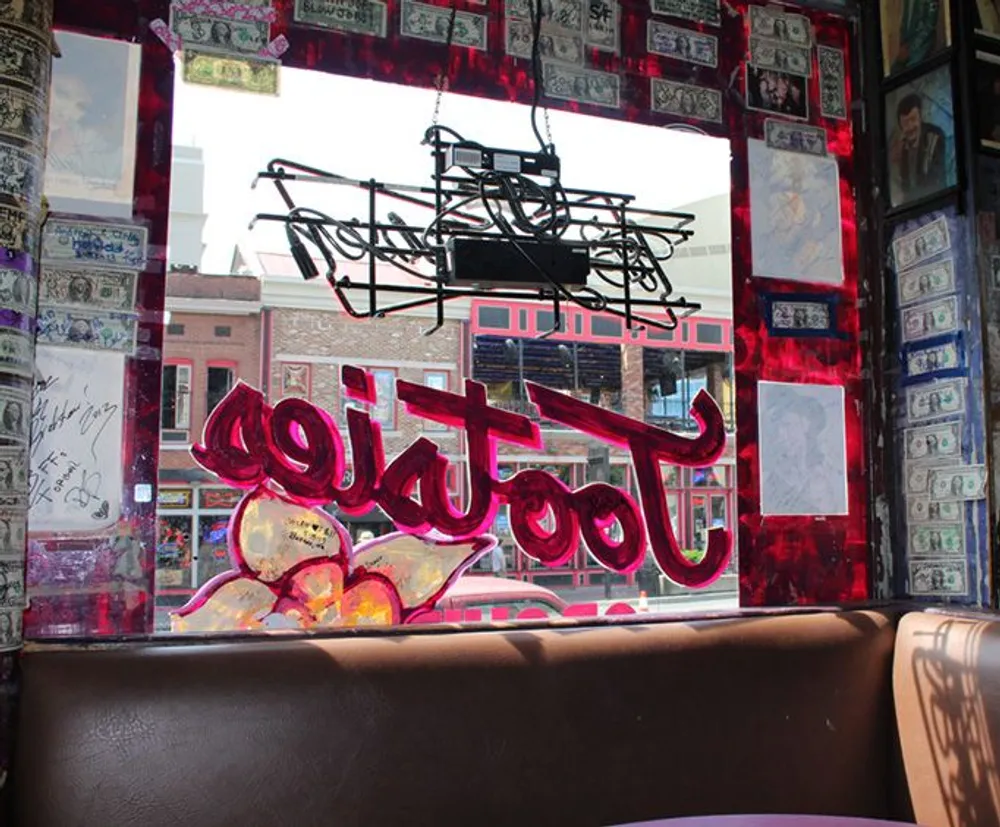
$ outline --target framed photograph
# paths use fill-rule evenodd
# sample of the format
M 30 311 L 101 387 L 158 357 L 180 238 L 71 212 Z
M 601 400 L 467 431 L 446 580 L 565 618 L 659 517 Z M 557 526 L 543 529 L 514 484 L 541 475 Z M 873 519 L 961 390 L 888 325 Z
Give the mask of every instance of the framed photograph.
M 55 211 L 84 213 L 94 215 L 131 217 L 135 168 L 140 60 L 141 50 L 139 45 L 59 31 L 58 36 L 62 57 L 53 63 L 47 161 L 44 183 L 44 193 Z
M 808 78 L 747 64 L 747 108 L 783 116 L 789 118 L 807 120 L 809 116 L 807 86 Z
M 951 45 L 950 0 L 880 0 L 880 12 L 884 74 L 889 75 L 915 67 L 947 48 Z
M 1000 39 L 1000 0 L 975 0 L 976 24 L 976 32 L 994 38 Z
M 839 296 L 835 294 L 763 293 L 760 297 L 764 307 L 764 316 L 769 335 L 774 336 L 804 338 L 844 338 L 837 326 L 837 317 Z
M 898 208 L 954 187 L 958 181 L 952 80 L 949 66 L 944 65 L 885 94 L 885 132 L 888 144 L 890 207 Z
M 975 76 L 977 89 L 976 108 L 978 115 L 978 139 L 982 147 L 1000 151 L 1000 56 L 994 55 L 981 51 L 977 51 Z

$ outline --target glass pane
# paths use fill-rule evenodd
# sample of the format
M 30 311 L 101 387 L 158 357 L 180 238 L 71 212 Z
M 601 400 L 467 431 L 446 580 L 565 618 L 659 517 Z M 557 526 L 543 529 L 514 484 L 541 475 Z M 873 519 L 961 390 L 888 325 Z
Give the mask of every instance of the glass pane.
M 217 575 L 231 568 L 231 562 L 229 557 L 227 540 L 229 519 L 227 515 L 219 516 L 201 515 L 198 520 L 199 528 L 197 566 L 197 586 L 201 586 Z

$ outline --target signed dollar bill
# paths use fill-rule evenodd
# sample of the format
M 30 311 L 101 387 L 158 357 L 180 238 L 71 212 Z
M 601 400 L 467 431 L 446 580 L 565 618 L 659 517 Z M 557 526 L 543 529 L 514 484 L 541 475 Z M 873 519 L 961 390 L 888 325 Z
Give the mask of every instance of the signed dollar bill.
M 452 23 L 452 12 L 449 8 L 425 3 L 414 0 L 402 0 L 401 9 L 400 31 L 403 36 L 443 43 L 447 43 L 451 28 L 451 41 L 454 45 L 481 50 L 487 50 L 487 23 L 488 19 L 486 15 L 463 11 L 456 11 Z
M 754 65 L 760 68 L 773 70 L 808 78 L 812 73 L 812 54 L 810 46 L 798 46 L 793 43 L 771 40 L 760 36 L 752 35 L 749 40 L 750 58 Z
M 43 164 L 41 153 L 16 147 L 6 143 L 0 143 L 0 194 L 11 198 L 19 207 L 32 210 L 40 208 Z
M 183 78 L 185 82 L 194 84 L 267 95 L 277 95 L 279 91 L 279 75 L 280 63 L 276 60 L 260 58 L 241 57 L 200 51 L 193 49 L 185 49 L 183 53 Z
M 831 308 L 828 303 L 816 301 L 799 301 L 775 300 L 771 305 L 771 314 L 770 327 L 776 331 L 829 331 L 832 325 Z
M 14 268 L 0 266 L 0 307 L 13 311 L 22 315 L 35 315 L 35 281 L 30 275 Z
M 651 18 L 647 26 L 647 49 L 650 53 L 664 56 L 685 62 L 715 68 L 718 64 L 718 38 L 713 36 L 674 26 Z
M 957 302 L 957 298 L 953 296 L 902 309 L 903 342 L 910 342 L 958 330 L 959 320 Z
M 198 47 L 226 53 L 234 53 L 246 55 L 255 55 L 268 46 L 270 38 L 270 24 L 264 21 L 242 20 L 226 17 L 218 17 L 181 10 L 175 5 L 171 5 L 170 28 L 182 41 L 185 47 Z
M 928 465 L 914 464 L 904 466 L 905 490 L 905 494 L 909 497 L 915 495 L 929 495 L 930 474 L 932 467 Z
M 908 525 L 909 553 L 910 557 L 964 556 L 965 548 L 965 529 L 963 524 L 957 523 L 929 523 Z
M 582 65 L 584 61 L 584 47 L 583 38 L 579 35 L 552 30 L 539 33 L 539 51 L 543 59 L 558 61 L 575 65 Z M 531 59 L 533 46 L 533 31 L 530 21 L 511 19 L 506 21 L 506 53 L 517 58 Z
M 76 307 L 131 312 L 135 305 L 137 277 L 135 271 L 119 271 L 47 266 L 42 269 L 39 284 L 39 304 L 44 307 L 51 306 Z
M 786 13 L 770 7 L 758 5 L 749 5 L 751 35 L 809 48 L 812 44 L 812 30 L 808 18 L 802 15 Z
M 35 33 L 47 43 L 52 28 L 53 18 L 53 4 L 46 2 L 39 3 L 34 0 L 3 0 L 0 4 L 0 23 L 25 27 Z
M 932 265 L 917 268 L 899 273 L 898 278 L 898 296 L 900 306 L 905 306 L 912 303 L 955 292 L 955 284 L 954 261 L 949 258 Z
M 22 444 L 28 443 L 28 423 L 30 410 L 27 391 L 19 387 L 3 384 L 0 388 L 0 440 Z
M 965 413 L 965 379 L 957 378 L 909 387 L 906 392 L 907 417 L 911 424 L 933 419 L 957 415 Z
M 957 343 L 953 341 L 912 351 L 906 353 L 906 368 L 907 376 L 913 378 L 932 374 L 940 371 L 953 370 L 960 367 L 960 352 Z
M 25 590 L 24 586 L 25 566 L 24 551 L 17 556 L 0 557 L 0 607 L 8 608 L 25 606 Z M 0 545 L 4 542 L 3 534 L 6 527 L 0 520 Z
M 916 596 L 962 596 L 967 594 L 967 563 L 963 560 L 922 560 L 909 563 L 910 593 Z
M 651 107 L 653 111 L 678 116 L 688 119 L 722 123 L 722 95 L 719 90 L 660 78 L 651 78 Z
M 584 4 L 589 0 L 545 0 L 541 4 L 541 10 L 542 14 L 541 23 L 545 28 L 555 27 L 581 33 L 584 15 Z M 533 10 L 537 5 L 538 0 L 506 0 L 505 7 L 505 17 L 526 20 L 532 20 Z
M 765 138 L 767 146 L 774 149 L 799 152 L 819 156 L 826 156 L 828 152 L 826 130 L 820 127 L 810 126 L 769 118 L 765 120 Z
M 0 135 L 11 137 L 25 141 L 36 147 L 41 147 L 44 143 L 46 128 L 46 114 L 41 100 L 33 93 L 11 86 L 0 86 Z
M 5 502 L 10 502 L 12 498 L 24 498 L 28 492 L 28 452 L 21 447 L 1 447 L 0 452 L 0 497 Z
M 50 217 L 45 226 L 42 243 L 42 262 L 57 263 L 93 264 L 141 271 L 147 265 L 147 229 L 138 225 L 82 221 Z
M 89 311 L 64 308 L 46 308 L 40 311 L 37 321 L 37 340 L 39 344 L 44 344 L 112 351 L 130 354 L 134 352 L 136 339 L 137 323 L 135 315 L 104 311 Z
M 27 211 L 4 205 L 0 205 L 0 247 L 19 252 L 30 250 L 34 247 L 37 226 L 31 215 Z
M 923 226 L 894 240 L 892 244 L 897 271 L 907 270 L 928 261 L 938 255 L 951 249 L 950 233 L 947 220 L 943 215 Z
M 20 648 L 23 644 L 23 634 L 22 629 L 23 611 L 19 608 L 7 610 L 0 609 L 0 651 L 12 651 Z
M 845 120 L 848 116 L 846 96 L 845 71 L 845 60 L 843 51 L 839 49 L 821 45 L 816 47 L 819 67 L 820 111 L 823 117 Z
M 651 11 L 656 14 L 675 17 L 716 26 L 721 26 L 720 0 L 650 0 Z
M 30 335 L 11 328 L 0 328 L 0 371 L 24 377 L 33 377 L 33 340 Z
M 909 521 L 914 523 L 927 522 L 943 522 L 964 523 L 964 507 L 961 501 L 933 501 L 927 496 L 915 496 L 907 499 L 907 513 Z
M 379 0 L 295 0 L 294 9 L 294 21 L 298 23 L 347 33 L 366 35 L 385 38 L 387 33 L 387 4 Z
M 904 429 L 905 456 L 906 462 L 927 461 L 942 463 L 949 461 L 959 461 L 961 454 L 961 421 L 951 421 L 927 426 Z
M 26 550 L 26 509 L 20 508 L 5 508 L 0 511 L 0 555 L 18 557 L 23 561 Z
M 6 28 L 0 40 L 0 77 L 4 82 L 21 84 L 28 89 L 47 88 L 47 82 L 50 73 L 49 52 L 46 41 L 27 32 L 12 28 Z M 44 82 L 46 86 L 40 86 Z
M 587 45 L 598 50 L 616 53 L 619 51 L 620 35 L 620 8 L 618 0 L 585 0 L 584 15 L 584 35 Z
M 616 74 L 578 68 L 545 60 L 543 64 L 543 86 L 545 94 L 553 98 L 568 100 L 609 108 L 618 108 L 620 104 L 620 77 Z
M 981 465 L 932 469 L 929 475 L 929 493 L 931 498 L 935 500 L 957 500 L 968 501 L 984 499 L 986 495 L 985 490 L 987 476 L 986 467 Z

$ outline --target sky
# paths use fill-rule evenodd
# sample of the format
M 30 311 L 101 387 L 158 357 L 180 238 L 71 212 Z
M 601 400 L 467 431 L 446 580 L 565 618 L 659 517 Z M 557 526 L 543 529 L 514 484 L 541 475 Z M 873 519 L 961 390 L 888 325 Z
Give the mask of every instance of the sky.
M 273 225 L 247 233 L 247 224 L 256 212 L 285 212 L 269 181 L 250 190 L 255 174 L 274 158 L 282 158 L 347 176 L 401 184 L 429 185 L 432 169 L 429 148 L 420 143 L 434 111 L 435 91 L 282 67 L 278 97 L 261 96 L 185 84 L 177 71 L 174 117 L 174 144 L 202 147 L 206 166 L 205 207 L 208 217 L 204 238 L 207 248 L 202 264 L 203 272 L 228 272 L 235 241 L 248 241 L 256 250 L 287 251 L 283 232 Z M 670 210 L 729 190 L 729 142 L 689 133 L 552 110 L 550 117 L 553 140 L 562 163 L 562 183 L 567 187 L 632 193 L 637 196 L 636 206 Z M 535 150 L 538 144 L 530 127 L 529 107 L 448 93 L 442 100 L 439 122 L 460 132 L 465 137 L 492 147 Z M 312 187 L 298 186 L 302 203 L 345 218 L 359 214 L 365 201 L 339 187 Z

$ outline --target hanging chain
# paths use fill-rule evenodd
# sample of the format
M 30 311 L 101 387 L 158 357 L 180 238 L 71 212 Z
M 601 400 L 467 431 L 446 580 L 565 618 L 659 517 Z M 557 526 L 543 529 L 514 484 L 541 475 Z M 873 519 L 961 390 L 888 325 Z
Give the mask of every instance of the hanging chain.
M 452 46 L 457 10 L 457 0 L 453 0 L 450 14 L 445 47 L 446 54 L 444 70 L 438 74 L 435 80 L 435 85 L 437 90 L 432 117 L 432 126 L 438 126 L 443 96 L 449 85 L 448 80 Z

